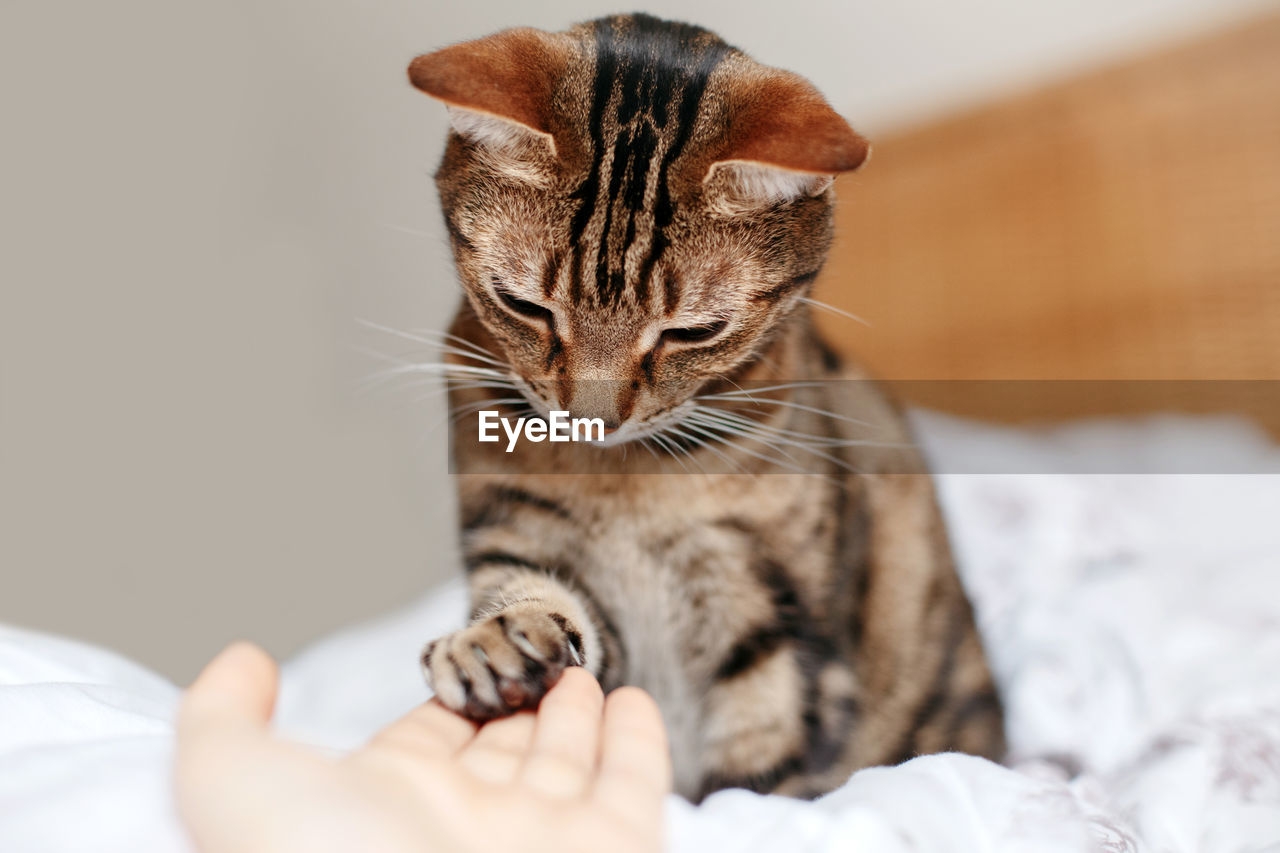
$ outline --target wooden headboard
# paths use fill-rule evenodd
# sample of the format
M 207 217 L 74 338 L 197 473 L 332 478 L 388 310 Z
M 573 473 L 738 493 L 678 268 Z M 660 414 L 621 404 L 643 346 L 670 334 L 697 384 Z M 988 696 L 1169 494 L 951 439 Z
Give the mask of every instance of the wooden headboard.
M 841 344 L 889 379 L 1280 380 L 1280 15 L 1271 15 L 1231 30 L 877 141 L 869 165 L 838 183 L 837 243 L 815 297 L 868 320 L 868 327 L 823 311 L 822 325 Z M 1246 410 L 1280 433 L 1280 383 L 1238 383 L 1240 404 L 1220 387 L 1212 402 L 1191 398 L 1214 383 L 1165 382 L 1158 385 L 1183 402 L 1165 403 L 1119 394 L 1091 402 L 1088 393 L 1036 404 L 1015 417 L 1058 417 L 1164 408 Z M 998 420 L 1015 414 L 984 409 L 959 392 L 944 400 L 947 382 L 905 386 L 908 396 L 933 396 L 920 402 Z

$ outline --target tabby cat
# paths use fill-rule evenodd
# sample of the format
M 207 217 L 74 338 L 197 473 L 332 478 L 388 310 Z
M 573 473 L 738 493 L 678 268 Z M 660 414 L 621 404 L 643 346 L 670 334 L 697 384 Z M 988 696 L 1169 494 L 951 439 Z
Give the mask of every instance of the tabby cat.
M 517 28 L 418 57 L 408 69 L 413 85 L 448 105 L 452 128 L 436 179 L 465 297 L 449 331 L 450 399 L 461 418 L 452 436 L 472 605 L 470 626 L 427 645 L 422 666 L 443 704 L 480 721 L 534 706 L 568 665 L 583 665 L 605 685 L 637 684 L 654 695 L 668 725 L 678 791 L 693 800 L 730 785 L 805 797 L 831 790 L 857 769 L 950 749 L 998 758 L 1003 750 L 1001 709 L 933 495 L 901 415 L 857 366 L 844 366 L 815 333 L 807 295 L 832 242 L 833 177 L 863 164 L 868 146 L 803 78 L 756 62 L 705 29 L 639 14 L 602 18 L 559 33 Z M 608 435 L 595 445 L 479 443 L 474 418 L 481 409 L 602 418 Z

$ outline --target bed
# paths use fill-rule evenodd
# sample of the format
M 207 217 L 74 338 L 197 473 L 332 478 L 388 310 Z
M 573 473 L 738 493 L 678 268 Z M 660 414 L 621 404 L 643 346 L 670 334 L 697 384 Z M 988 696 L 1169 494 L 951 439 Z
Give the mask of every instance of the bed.
M 698 809 L 673 796 L 667 805 L 670 850 L 1081 851 L 1255 851 L 1280 849 L 1280 532 L 1280 451 L 1259 428 L 1236 418 L 1179 416 L 1086 422 L 1036 430 L 974 424 L 945 414 L 916 412 L 917 423 L 934 460 L 994 447 L 1028 473 L 943 474 L 938 478 L 945 511 L 1007 709 L 1011 752 L 1005 767 L 957 753 L 920 757 L 896 767 L 867 769 L 821 800 L 805 802 L 735 790 L 716 793 Z M 174 816 L 168 780 L 177 687 L 110 651 L 24 630 L 0 627 L 0 850 L 180 853 L 189 849 Z M 330 749 L 350 748 L 427 696 L 414 656 L 423 639 L 452 629 L 465 612 L 465 591 L 455 582 L 392 615 L 324 639 L 284 664 L 278 722 L 284 733 Z M 1230 447 L 1230 463 L 1253 474 L 1074 474 L 1082 446 L 1152 472 L 1167 469 L 1193 447 Z

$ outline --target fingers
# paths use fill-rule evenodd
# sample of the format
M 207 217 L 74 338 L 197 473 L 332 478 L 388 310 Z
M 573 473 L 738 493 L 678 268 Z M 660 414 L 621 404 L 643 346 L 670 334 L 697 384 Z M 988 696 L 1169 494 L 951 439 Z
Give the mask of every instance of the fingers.
M 605 705 L 600 750 L 600 764 L 592 795 L 597 803 L 616 814 L 641 825 L 661 818 L 662 799 L 672 788 L 672 771 L 666 732 L 657 705 L 647 693 L 635 687 L 623 687 L 612 692 Z
M 538 709 L 531 748 L 521 773 L 521 781 L 528 787 L 548 797 L 563 799 L 579 797 L 585 792 L 596 767 L 603 695 L 597 681 L 581 667 L 569 667 L 559 681 L 543 699 Z
M 278 675 L 275 663 L 263 650 L 247 642 L 238 642 L 229 646 L 208 664 L 184 695 L 179 714 L 178 726 L 181 736 L 211 725 L 265 729 L 272 716 L 277 693 Z
M 277 673 L 274 661 L 258 647 L 241 642 L 228 647 L 210 662 L 184 694 L 178 714 L 175 778 L 180 810 L 190 826 L 207 827 L 210 822 L 202 819 L 209 811 L 208 805 L 229 802 L 225 794 L 237 776 L 245 773 L 246 760 L 255 758 L 270 736 L 267 730 L 276 699 Z
M 467 769 L 483 781 L 499 785 L 508 785 L 515 781 L 526 756 L 530 751 L 535 729 L 535 715 L 531 712 L 521 712 L 512 716 L 492 721 L 484 725 L 459 755 L 459 762 Z

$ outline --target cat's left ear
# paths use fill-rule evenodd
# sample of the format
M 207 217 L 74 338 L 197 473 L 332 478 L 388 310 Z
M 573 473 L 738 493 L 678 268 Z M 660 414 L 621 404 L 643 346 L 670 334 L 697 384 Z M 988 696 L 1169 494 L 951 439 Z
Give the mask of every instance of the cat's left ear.
M 858 169 L 869 156 L 870 146 L 826 101 L 813 85 L 799 75 L 779 69 L 760 67 L 744 74 L 730 93 L 729 142 L 721 156 L 711 164 L 703 183 L 716 206 L 728 212 L 750 210 L 821 194 L 829 187 L 837 174 Z
M 492 150 L 515 154 L 531 145 L 544 145 L 555 151 L 550 122 L 550 105 L 555 87 L 571 57 L 568 45 L 557 35 L 530 28 L 510 29 L 479 39 L 454 45 L 414 58 L 407 71 L 413 86 L 448 105 L 452 125 L 458 133 Z

